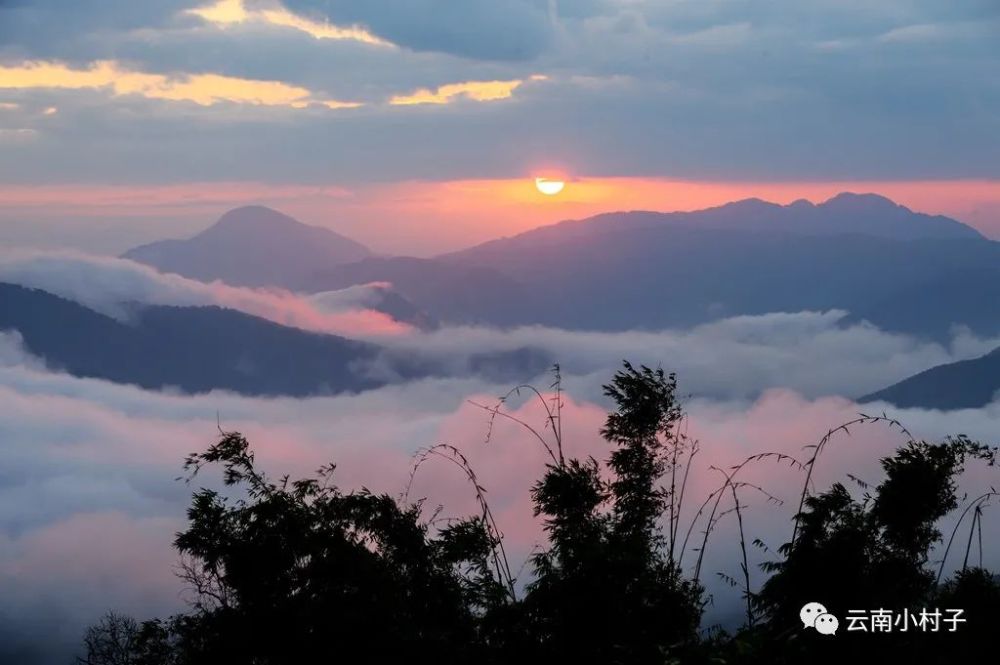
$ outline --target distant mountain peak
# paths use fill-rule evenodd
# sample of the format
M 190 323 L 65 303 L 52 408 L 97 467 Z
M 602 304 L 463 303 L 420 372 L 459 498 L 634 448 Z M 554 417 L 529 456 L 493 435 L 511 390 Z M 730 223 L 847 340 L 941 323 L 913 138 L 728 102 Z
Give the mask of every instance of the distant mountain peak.
M 284 224 L 303 225 L 299 222 L 287 215 L 267 206 L 255 204 L 238 207 L 230 210 L 221 216 L 214 226 L 224 226 L 251 223 L 263 223 Z
M 199 236 L 204 236 L 220 233 L 244 232 L 265 233 L 278 233 L 287 232 L 331 234 L 337 235 L 324 228 L 305 224 L 288 215 L 269 207 L 261 205 L 249 205 L 232 209 L 223 214 L 214 224 L 203 231 Z
M 261 213 L 285 219 L 292 219 L 291 217 L 272 208 L 261 204 L 248 204 L 248 205 L 236 207 L 223 214 L 219 221 L 229 218 L 249 214 L 256 214 Z
M 203 281 L 220 280 L 230 284 L 244 286 L 274 286 L 295 289 L 312 275 L 336 265 L 362 260 L 373 253 L 364 245 L 324 227 L 305 224 L 283 213 L 262 205 L 249 205 L 233 209 L 222 215 L 213 225 L 189 239 L 160 241 L 137 247 L 126 253 L 124 257 L 152 266 L 162 271 L 175 273 Z
M 752 211 L 756 212 L 771 211 L 783 207 L 778 204 L 756 197 L 748 198 L 734 201 L 721 205 L 716 209 L 722 209 L 738 211 Z
M 875 193 L 840 192 L 817 207 L 824 208 L 851 211 L 879 212 L 900 210 L 909 212 L 909 210 L 886 197 Z
M 688 213 L 661 214 L 661 223 L 681 221 L 694 227 L 762 231 L 776 231 L 817 235 L 859 234 L 898 239 L 985 239 L 977 230 L 956 220 L 940 215 L 931 215 L 913 211 L 882 195 L 870 193 L 841 192 L 818 205 L 802 198 L 784 206 L 755 198 L 745 199 L 705 210 Z

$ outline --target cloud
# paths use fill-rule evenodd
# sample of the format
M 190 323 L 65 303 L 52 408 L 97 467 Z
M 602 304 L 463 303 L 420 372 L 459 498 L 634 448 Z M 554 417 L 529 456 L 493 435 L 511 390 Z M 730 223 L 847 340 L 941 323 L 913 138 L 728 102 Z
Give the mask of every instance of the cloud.
M 739 22 L 741 23 L 716 25 L 692 32 L 674 35 L 670 38 L 675 44 L 690 45 L 701 47 L 731 49 L 750 37 L 753 28 L 749 22 Z
M 511 352 L 526 348 L 537 349 L 571 373 L 594 377 L 605 374 L 623 358 L 652 365 L 660 363 L 678 373 L 685 390 L 696 396 L 724 399 L 752 399 L 771 387 L 789 387 L 811 398 L 828 395 L 861 396 L 936 365 L 983 355 L 1000 345 L 1000 339 L 982 339 L 958 329 L 949 346 L 883 331 L 869 324 L 842 325 L 844 311 L 833 310 L 824 312 L 777 313 L 727 318 L 685 330 L 635 331 L 609 333 L 572 331 L 541 327 L 522 327 L 505 330 L 477 327 L 448 327 L 429 333 L 398 336 L 386 342 L 387 373 L 401 359 L 426 358 L 457 373 L 471 355 L 486 352 Z M 599 394 L 587 395 L 596 400 Z
M 115 97 L 136 96 L 146 99 L 173 102 L 190 102 L 205 107 L 228 103 L 267 107 L 353 109 L 384 101 L 376 98 L 368 102 L 328 99 L 304 86 L 277 80 L 252 79 L 217 73 L 163 73 L 131 69 L 116 60 L 100 60 L 83 67 L 73 67 L 60 61 L 28 61 L 6 66 L 0 65 L 0 90 L 21 91 L 48 90 L 107 90 Z M 537 82 L 547 80 L 546 75 L 534 74 L 522 79 L 500 80 L 474 80 L 442 84 L 432 88 L 422 88 L 410 93 L 388 95 L 387 103 L 392 106 L 406 106 L 420 104 L 446 104 L 460 98 L 479 102 L 494 101 L 510 98 L 515 90 L 527 81 Z M 51 115 L 59 110 L 55 105 L 48 105 L 41 110 L 42 115 Z M 20 108 L 18 104 L 10 103 L 8 110 Z
M 981 36 L 995 33 L 991 27 L 977 22 L 957 22 L 953 23 L 928 23 L 907 25 L 891 29 L 877 38 L 878 42 L 899 44 L 916 43 L 930 41 L 945 41 L 949 39 L 974 39 Z
M 98 61 L 83 69 L 73 68 L 63 63 L 47 61 L 33 61 L 11 66 L 0 66 L 0 89 L 17 90 L 44 89 L 109 89 L 114 96 L 137 95 L 148 99 L 191 102 L 203 106 L 212 106 L 221 102 L 262 106 L 282 106 L 301 108 L 317 103 L 332 108 L 354 108 L 362 104 L 314 99 L 311 92 L 304 88 L 277 81 L 251 80 L 210 73 L 170 76 L 131 70 L 114 61 Z
M 18 143 L 30 141 L 36 138 L 38 133 L 37 130 L 30 128 L 0 128 L 0 142 Z
M 350 40 L 372 45 L 393 47 L 391 43 L 376 36 L 364 28 L 357 26 L 341 27 L 325 22 L 318 22 L 291 12 L 279 3 L 273 2 L 270 6 L 247 8 L 245 0 L 217 0 L 215 3 L 187 10 L 185 14 L 191 14 L 211 23 L 224 26 L 249 22 L 261 22 L 275 26 L 294 29 L 317 39 Z
M 128 320 L 133 304 L 199 306 L 214 305 L 238 310 L 288 326 L 356 338 L 391 336 L 408 332 L 411 327 L 373 308 L 386 286 L 382 284 L 352 287 L 341 291 L 302 296 L 285 291 L 232 287 L 221 282 L 203 283 L 172 274 L 162 274 L 147 266 L 125 259 L 92 256 L 76 252 L 0 252 L 0 280 L 50 292 L 120 320 Z
M 727 318 L 692 328 L 652 331 L 590 332 L 531 326 L 503 330 L 471 326 L 448 326 L 424 333 L 376 309 L 390 284 L 375 283 L 310 295 L 295 294 L 280 290 L 233 287 L 220 282 L 208 284 L 172 274 L 164 274 L 130 260 L 68 252 L 0 251 L 0 280 L 46 291 L 127 322 L 136 304 L 227 307 L 293 327 L 377 342 L 385 351 L 366 371 L 380 379 L 397 380 L 400 367 L 428 367 L 451 376 L 463 376 L 487 358 L 505 357 L 508 364 L 521 360 L 511 371 L 527 378 L 550 362 L 558 361 L 573 375 L 596 377 L 615 367 L 623 357 L 650 364 L 661 363 L 677 371 L 691 395 L 725 399 L 752 399 L 771 387 L 789 387 L 810 398 L 828 395 L 860 397 L 931 367 L 983 355 L 1000 345 L 1000 339 L 980 338 L 959 327 L 947 345 L 884 331 L 866 323 L 844 325 L 844 311 L 777 313 Z
M 83 627 L 95 622 L 93 602 L 97 597 L 113 598 L 120 611 L 138 616 L 165 616 L 180 609 L 177 584 L 172 572 L 176 563 L 170 548 L 173 533 L 183 526 L 182 520 L 175 518 L 137 518 L 118 511 L 79 514 L 23 533 L 0 533 L 0 578 L 8 595 L 0 604 L 0 661 L 27 665 L 69 662 L 81 644 Z M 106 543 L 119 543 L 121 547 L 107 548 Z
M 319 5 L 308 0 L 288 0 L 287 6 L 304 14 L 319 16 L 334 22 L 365 25 L 381 37 L 412 50 L 438 52 L 470 58 L 505 61 L 525 61 L 540 56 L 551 43 L 553 31 L 546 3 L 527 0 L 464 0 L 458 3 L 445 0 L 412 0 L 403 4 L 389 0 L 349 0 Z
M 401 48 L 383 48 L 351 39 L 313 38 L 303 30 L 251 18 L 223 29 L 183 11 L 213 4 L 159 0 L 122 10 L 106 0 L 81 3 L 40 0 L 0 11 L 1 57 L 5 63 L 50 62 L 84 72 L 96 62 L 128 63 L 130 71 L 166 77 L 207 73 L 248 81 L 268 81 L 309 91 L 309 100 L 366 103 L 369 112 L 328 114 L 320 103 L 288 124 L 283 113 L 237 113 L 226 104 L 203 107 L 144 97 L 34 88 L 18 91 L 3 102 L 60 106 L 59 121 L 40 129 L 38 140 L 18 143 L 0 156 L 0 178 L 13 182 L 176 182 L 178 178 L 313 182 L 320 178 L 352 183 L 402 179 L 487 178 L 523 175 L 545 160 L 560 160 L 576 175 L 655 176 L 705 180 L 994 178 L 998 175 L 996 99 L 996 3 L 861 2 L 663 3 L 420 0 L 403 4 L 374 0 L 317 3 L 304 0 L 281 6 L 308 26 L 357 26 Z M 518 104 L 465 104 L 400 118 L 384 101 L 461 82 L 526 80 L 533 72 L 550 76 L 548 85 L 517 90 Z M 579 82 L 629 81 L 613 91 Z M 245 4 L 248 17 L 278 4 Z M 885 41 L 886 34 L 910 41 Z M 878 68 L 858 66 L 876 60 Z
M 409 94 L 393 96 L 390 100 L 391 105 L 446 104 L 460 98 L 482 102 L 500 100 L 510 98 L 515 90 L 525 82 L 521 80 L 511 80 L 507 81 L 472 81 L 442 85 L 433 90 L 424 88 Z
M 29 353 L 23 346 L 23 340 L 20 333 L 15 330 L 0 331 L 0 367 L 24 366 L 36 369 L 44 369 L 44 363 Z
M 445 441 L 460 446 L 478 471 L 517 566 L 540 536 L 541 525 L 531 515 L 528 489 L 544 468 L 545 451 L 512 421 L 497 421 L 489 443 L 483 442 L 488 429 L 486 413 L 464 400 L 490 403 L 508 387 L 467 379 L 430 380 L 392 386 L 362 394 L 304 399 L 254 399 L 218 392 L 196 397 L 148 391 L 44 371 L 12 362 L 0 366 L 0 583 L 5 591 L 0 603 L 7 648 L 22 647 L 35 656 L 17 662 L 64 662 L 86 625 L 110 608 L 144 617 L 181 609 L 184 589 L 170 572 L 175 559 L 168 542 L 181 523 L 192 488 L 176 480 L 184 454 L 204 448 L 216 437 L 217 417 L 224 428 L 242 430 L 254 445 L 260 465 L 272 474 L 306 475 L 329 461 L 338 462 L 337 481 L 342 488 L 368 487 L 398 495 L 406 485 L 413 452 L 419 447 Z M 703 497 L 721 481 L 708 467 L 732 465 L 752 453 L 768 450 L 800 455 L 832 426 L 853 418 L 859 407 L 842 398 L 807 399 L 789 390 L 772 390 L 753 401 L 696 399 L 687 403 L 689 435 L 700 439 L 702 449 L 692 473 L 684 526 Z M 563 430 L 567 455 L 605 458 L 609 448 L 598 436 L 606 405 L 599 397 L 599 384 L 610 377 L 611 367 L 593 375 L 567 375 Z M 769 506 L 763 497 L 747 491 L 746 531 L 774 548 L 787 538 L 801 476 L 789 467 L 760 463 L 749 468 L 745 477 L 787 502 L 781 507 Z M 834 440 L 817 467 L 816 485 L 822 487 L 851 473 L 871 483 L 879 480 L 877 460 L 902 440 L 896 431 L 870 426 Z M 893 410 L 918 436 L 934 439 L 961 431 L 987 442 L 1000 428 L 1000 402 L 982 410 L 953 412 Z M 716 570 L 732 574 L 739 566 L 733 520 L 724 520 L 714 535 L 706 552 L 705 579 L 715 597 L 708 621 L 726 621 L 738 612 L 738 592 L 713 582 Z M 446 464 L 422 467 L 410 498 L 425 498 L 429 510 L 440 503 L 451 516 L 474 510 L 475 501 L 464 481 Z M 533 423 L 543 422 L 538 402 L 521 399 L 510 403 L 513 415 Z M 962 485 L 971 492 L 996 479 L 975 467 Z M 1000 542 L 993 520 L 983 520 L 986 543 Z M 206 472 L 196 485 L 219 487 L 219 477 Z M 986 549 L 988 565 L 994 561 L 995 547 Z M 0 349 L 17 341 L 0 339 Z
M 459 377 L 487 357 L 515 357 L 528 351 L 514 373 L 535 373 L 548 361 L 563 363 L 568 372 L 583 376 L 600 375 L 626 357 L 649 364 L 662 363 L 678 372 L 691 394 L 726 399 L 749 399 L 772 387 L 789 387 L 811 398 L 827 395 L 862 396 L 934 366 L 983 355 L 1000 345 L 1000 339 L 982 338 L 958 328 L 948 346 L 882 330 L 867 323 L 843 325 L 844 311 L 777 313 L 726 318 L 689 329 L 613 332 L 590 332 L 531 326 L 503 330 L 471 326 L 450 326 L 424 333 L 375 309 L 390 284 L 376 283 L 310 295 L 295 294 L 280 290 L 233 287 L 220 282 L 208 284 L 172 274 L 164 274 L 134 261 L 72 252 L 0 251 L 0 280 L 44 290 L 123 321 L 129 319 L 135 304 L 228 307 L 292 327 L 379 342 L 384 351 L 367 372 L 382 379 L 395 380 L 400 367 L 424 366 Z
M 74 52 L 93 38 L 94 33 L 99 32 L 106 36 L 168 21 L 186 5 L 190 5 L 190 0 L 147 0 L 135 3 L 122 3 L 118 0 L 88 0 L 82 3 L 71 0 L 8 0 L 0 3 L 0 51 L 33 52 L 50 51 L 54 48 L 65 49 L 66 53 Z

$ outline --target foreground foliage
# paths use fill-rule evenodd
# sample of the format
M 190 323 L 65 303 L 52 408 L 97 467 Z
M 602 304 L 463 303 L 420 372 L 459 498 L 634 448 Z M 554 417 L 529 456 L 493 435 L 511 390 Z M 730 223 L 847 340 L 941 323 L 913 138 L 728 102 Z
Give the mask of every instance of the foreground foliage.
M 563 662 L 595 664 L 869 662 L 907 658 L 913 662 L 948 663 L 990 644 L 990 628 L 1000 617 L 1000 583 L 990 571 L 968 565 L 972 536 L 992 491 L 967 504 L 965 563 L 953 578 L 942 581 L 929 560 L 932 547 L 943 541 L 939 521 L 960 506 L 957 481 L 967 462 L 994 464 L 996 451 L 961 436 L 937 444 L 911 440 L 881 463 L 885 479 L 858 499 L 839 482 L 818 495 L 809 490 L 809 478 L 823 443 L 800 469 L 809 471 L 791 538 L 763 568 L 768 577 L 758 592 L 752 589 L 738 491 L 755 488 L 735 479 L 742 465 L 722 472 L 726 482 L 704 501 L 694 520 L 704 514 L 699 545 L 690 540 L 695 524 L 679 528 L 687 476 L 698 446 L 683 435 L 674 375 L 626 363 L 604 390 L 615 405 L 601 433 L 611 446 L 608 460 L 564 458 L 559 421 L 559 392 L 548 410 L 554 446 L 539 437 L 552 458 L 532 490 L 535 515 L 543 520 L 548 543 L 531 558 L 531 582 L 520 586 L 514 578 L 483 490 L 459 450 L 446 446 L 427 449 L 421 459 L 439 455 L 459 464 L 476 487 L 482 509 L 479 515 L 447 522 L 424 519 L 421 503 L 360 490 L 345 493 L 334 484 L 334 465 L 321 469 L 315 479 L 271 479 L 258 469 L 248 442 L 239 433 L 223 433 L 215 445 L 185 461 L 191 480 L 206 466 L 219 466 L 236 500 L 208 488 L 194 492 L 187 527 L 174 540 L 193 599 L 187 614 L 141 622 L 111 613 L 87 631 L 81 663 L 99 665 L 279 664 L 309 662 L 319 654 L 352 663 L 418 662 L 461 663 Z M 819 598 L 836 617 L 855 607 L 916 608 L 964 607 L 968 621 L 961 634 L 822 635 L 802 630 L 798 609 Z M 734 634 L 699 628 L 706 599 L 700 579 L 702 559 L 711 531 L 726 511 L 739 518 L 743 579 L 746 625 Z M 687 549 L 698 554 L 692 573 L 685 574 L 681 563 Z M 733 509 L 720 512 L 721 500 L 732 496 Z M 766 453 L 746 462 L 790 457 Z

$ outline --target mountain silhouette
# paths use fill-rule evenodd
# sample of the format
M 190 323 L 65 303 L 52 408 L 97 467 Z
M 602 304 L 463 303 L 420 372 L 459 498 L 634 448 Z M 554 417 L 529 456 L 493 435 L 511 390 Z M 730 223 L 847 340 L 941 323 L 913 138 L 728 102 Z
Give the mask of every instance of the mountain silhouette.
M 120 321 L 44 291 L 0 282 L 0 331 L 18 331 L 27 351 L 45 361 L 47 367 L 80 377 L 95 378 L 152 389 L 178 389 L 189 394 L 221 389 L 247 395 L 302 396 L 364 391 L 394 381 L 449 376 L 478 376 L 495 382 L 538 375 L 555 361 L 542 351 L 526 348 L 468 354 L 464 359 L 441 362 L 390 351 L 377 344 L 288 327 L 238 311 L 212 306 L 152 306 L 132 304 L 127 322 Z M 393 301 L 405 314 L 408 306 L 405 301 Z M 417 320 L 431 328 L 434 322 Z
M 1000 282 L 994 267 L 976 268 L 957 266 L 946 271 L 933 271 L 927 279 L 906 285 L 880 300 L 858 309 L 842 320 L 844 325 L 867 321 L 885 330 L 902 331 L 944 343 L 950 340 L 957 325 L 962 325 L 982 335 L 993 336 L 1000 334 L 1000 322 L 996 303 L 1000 303 Z
M 264 206 L 247 206 L 228 211 L 212 226 L 192 238 L 184 240 L 164 240 L 140 246 L 126 252 L 123 257 L 152 266 L 159 270 L 203 281 L 220 280 L 231 285 L 257 287 L 270 286 L 290 288 L 310 275 L 336 265 L 360 260 L 371 255 L 370 250 L 359 243 L 327 229 L 301 223 L 291 217 Z
M 723 317 L 782 311 L 844 309 L 853 315 L 844 322 L 867 320 L 886 330 L 946 340 L 956 324 L 982 335 L 1000 334 L 1000 308 L 990 307 L 1000 283 L 1000 245 L 954 219 L 914 212 L 879 195 L 842 193 L 818 205 L 802 200 L 783 206 L 753 198 L 695 212 L 616 212 L 554 224 L 431 259 L 365 256 L 353 262 L 316 257 L 304 260 L 292 252 L 271 251 L 265 237 L 283 235 L 275 229 L 296 228 L 297 222 L 272 211 L 262 213 L 268 233 L 235 234 L 247 212 L 234 211 L 202 235 L 211 238 L 236 236 L 242 242 L 175 241 L 167 246 L 176 262 L 203 267 L 183 273 L 198 279 L 221 279 L 256 286 L 279 286 L 305 292 L 329 291 L 372 282 L 389 282 L 400 297 L 429 320 L 449 323 L 509 326 L 537 324 L 585 330 L 656 329 L 691 326 Z M 179 267 L 149 258 L 149 249 L 138 248 L 126 255 L 180 273 Z
M 18 330 L 28 351 L 45 360 L 48 366 L 78 376 L 104 379 L 154 389 L 173 387 L 193 394 L 219 388 L 252 395 L 303 395 L 363 390 L 380 384 L 356 371 L 362 361 L 376 358 L 378 347 L 367 343 L 290 328 L 240 312 L 216 307 L 183 307 L 161 306 L 137 307 L 129 323 L 123 323 L 46 292 L 0 282 L 0 330 Z
M 835 235 L 856 234 L 901 240 L 924 239 L 983 239 L 978 231 L 954 219 L 914 212 L 882 196 L 874 194 L 857 194 L 844 192 L 817 206 L 803 199 L 784 206 L 752 198 L 697 211 L 664 213 L 647 211 L 611 212 L 580 220 L 569 220 L 524 232 L 513 237 L 494 240 L 446 256 L 464 260 L 512 251 L 516 248 L 591 236 L 599 236 L 612 231 L 620 233 L 646 228 L 681 227 L 705 230 L 727 230 L 793 233 L 807 235 Z
M 793 233 L 805 235 L 839 235 L 856 234 L 903 240 L 935 238 L 948 239 L 982 239 L 983 235 L 971 227 L 948 217 L 918 213 L 876 194 L 856 194 L 844 192 L 818 205 L 802 199 L 785 206 L 756 199 L 747 199 L 692 212 L 652 212 L 648 211 L 610 212 L 579 220 L 568 220 L 528 231 L 509 238 L 500 238 L 446 256 L 466 260 L 474 256 L 488 256 L 496 252 L 507 252 L 516 247 L 600 235 L 611 231 L 624 232 L 645 228 L 688 227 L 705 230 L 716 229 Z
M 859 402 L 885 401 L 901 408 L 920 408 L 948 410 L 966 408 L 980 408 L 990 403 L 1000 392 L 1000 346 L 989 353 L 978 358 L 937 366 L 917 374 L 884 389 L 860 398 Z
M 880 196 L 842 194 L 818 206 L 804 201 L 782 206 L 752 199 L 692 213 L 615 212 L 544 227 L 439 257 L 442 262 L 496 272 L 519 285 L 517 301 L 497 306 L 488 298 L 471 302 L 467 317 L 500 325 L 541 324 L 580 329 L 623 330 L 690 326 L 728 316 L 784 311 L 841 309 L 858 314 L 885 329 L 931 337 L 947 336 L 954 325 L 966 325 L 978 334 L 1000 333 L 1000 309 L 988 306 L 1000 280 L 1000 245 L 955 220 L 912 212 Z M 424 301 L 412 282 L 406 286 L 417 304 L 443 316 L 461 316 L 460 312 L 446 311 L 452 299 L 444 292 Z M 943 305 L 939 310 L 925 306 L 924 292 Z

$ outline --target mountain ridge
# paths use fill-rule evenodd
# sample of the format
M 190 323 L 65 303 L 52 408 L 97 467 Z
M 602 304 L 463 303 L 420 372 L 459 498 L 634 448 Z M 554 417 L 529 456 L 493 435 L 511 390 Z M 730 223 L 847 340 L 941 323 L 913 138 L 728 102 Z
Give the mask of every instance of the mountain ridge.
M 292 328 L 234 310 L 217 307 L 137 306 L 126 324 L 72 301 L 41 290 L 0 282 L 0 330 L 17 330 L 27 351 L 45 361 L 48 366 L 77 376 L 101 379 L 153 389 L 177 388 L 191 394 L 221 389 L 252 395 L 303 395 L 359 391 L 382 384 L 354 370 L 358 362 L 376 357 L 379 348 L 369 343 Z
M 440 363 L 430 358 L 409 358 L 396 352 L 392 347 L 284 325 L 232 309 L 215 306 L 190 306 L 129 304 L 127 321 L 120 321 L 66 298 L 38 289 L 0 281 L 0 332 L 17 331 L 25 351 L 42 360 L 49 369 L 84 378 L 93 378 L 155 390 L 177 389 L 189 394 L 226 390 L 245 395 L 299 397 L 365 391 L 396 381 L 449 376 L 475 376 L 496 381 L 535 376 L 550 367 L 553 360 L 541 351 L 529 348 L 468 354 L 463 363 Z
M 957 220 L 944 216 L 915 212 L 879 194 L 842 192 L 816 205 L 803 198 L 783 205 L 752 197 L 692 211 L 662 212 L 646 210 L 610 211 L 579 219 L 569 219 L 525 231 L 521 233 L 484 242 L 469 248 L 443 254 L 438 258 L 453 259 L 475 255 L 486 249 L 510 243 L 547 241 L 554 234 L 574 236 L 592 233 L 670 225 L 715 229 L 772 231 L 828 235 L 860 234 L 901 239 L 933 238 L 952 239 L 986 239 L 979 231 Z M 793 212 L 806 219 L 793 219 L 789 217 Z
M 1000 346 L 978 358 L 935 366 L 878 391 L 859 398 L 858 402 L 886 401 L 900 408 L 916 408 L 949 410 L 967 408 L 971 409 L 984 407 L 1000 394 Z
M 844 309 L 886 330 L 937 339 L 948 338 L 953 325 L 965 325 L 980 335 L 1000 334 L 1000 312 L 985 306 L 1000 279 L 1000 245 L 954 219 L 914 212 L 879 195 L 842 193 L 816 205 L 801 199 L 785 206 L 751 198 L 695 212 L 667 213 L 651 212 L 605 213 L 581 220 L 569 220 L 432 258 L 366 256 L 358 261 L 319 265 L 297 262 L 296 271 L 272 280 L 257 275 L 259 282 L 312 294 L 372 282 L 387 282 L 414 307 L 440 323 L 502 326 L 538 325 L 585 330 L 663 329 L 696 325 L 724 316 L 808 309 Z M 915 294 L 927 293 L 948 306 L 928 316 Z
M 211 226 L 191 238 L 162 240 L 138 246 L 125 252 L 122 257 L 149 265 L 163 272 L 174 273 L 202 281 L 219 280 L 231 285 L 254 287 L 274 286 L 285 287 L 312 273 L 335 265 L 357 261 L 373 255 L 370 249 L 360 243 L 328 229 L 304 224 L 289 216 L 267 207 L 254 205 L 236 208 L 225 213 Z

